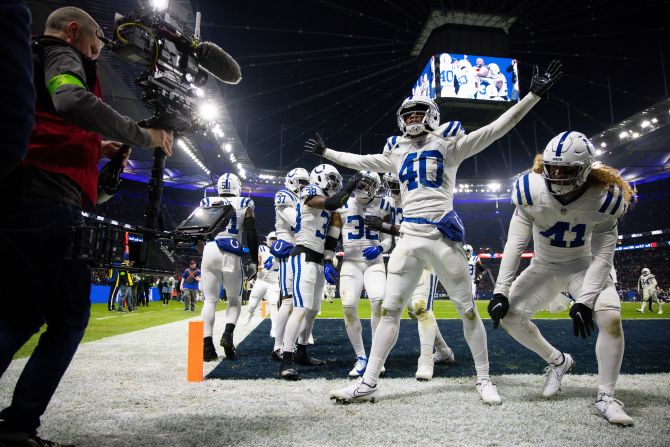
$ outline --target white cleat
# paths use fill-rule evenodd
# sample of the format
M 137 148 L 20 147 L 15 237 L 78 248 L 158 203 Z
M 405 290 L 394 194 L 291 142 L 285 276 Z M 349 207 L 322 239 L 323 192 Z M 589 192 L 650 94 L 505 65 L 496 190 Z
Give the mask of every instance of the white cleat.
M 574 367 L 575 362 L 569 353 L 563 353 L 564 361 L 561 365 L 557 366 L 548 365 L 544 370 L 547 375 L 543 389 L 543 397 L 548 399 L 556 395 L 561 388 L 561 383 L 562 377 Z
M 437 350 L 433 355 L 434 364 L 453 364 L 455 361 L 455 355 L 452 349 L 447 350 L 449 351 L 443 350 Z
M 417 370 L 415 374 L 415 378 L 420 381 L 428 381 L 432 379 L 434 370 L 434 365 L 432 356 L 423 356 L 423 355 L 419 357 Z
M 368 361 L 367 357 L 363 356 L 359 356 L 352 370 L 348 373 L 348 377 L 353 379 L 361 377 L 364 373 L 366 369 Z
M 497 391 L 497 387 L 491 380 L 487 379 L 482 379 L 476 383 L 476 388 L 483 402 L 489 405 L 498 405 L 502 403 L 502 401 Z
M 633 421 L 625 412 L 623 408 L 624 406 L 622 402 L 616 399 L 611 395 L 600 393 L 595 405 L 600 414 L 610 423 L 626 426 L 630 426 L 635 425 Z
M 368 401 L 373 403 L 378 400 L 378 392 L 377 385 L 371 386 L 364 382 L 362 378 L 356 382 L 344 388 L 333 390 L 329 392 L 330 399 L 343 404 L 354 402 L 364 402 Z
M 658 315 L 662 315 L 663 313 L 662 309 L 661 311 L 660 309 L 658 312 Z

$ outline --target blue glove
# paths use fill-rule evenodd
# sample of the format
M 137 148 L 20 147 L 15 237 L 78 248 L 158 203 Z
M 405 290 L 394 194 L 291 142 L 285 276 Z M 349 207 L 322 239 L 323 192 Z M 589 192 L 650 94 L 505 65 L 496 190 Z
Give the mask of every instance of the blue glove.
M 324 274 L 326 281 L 330 284 L 335 285 L 339 278 L 339 274 L 337 270 L 334 265 L 330 261 L 326 261 L 324 265 Z
M 273 262 L 273 256 L 271 256 L 264 262 L 263 267 L 268 270 L 269 270 L 272 268 Z
M 363 250 L 362 249 L 363 255 L 367 260 L 373 260 L 375 259 L 382 253 L 383 249 L 381 246 L 376 246 L 372 247 L 368 247 Z

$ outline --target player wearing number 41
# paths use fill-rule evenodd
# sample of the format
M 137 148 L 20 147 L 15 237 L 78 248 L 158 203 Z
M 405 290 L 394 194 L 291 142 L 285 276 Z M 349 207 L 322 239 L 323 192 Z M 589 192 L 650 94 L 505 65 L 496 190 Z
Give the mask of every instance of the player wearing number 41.
M 371 308 L 371 327 L 373 335 L 380 320 L 386 280 L 386 270 L 381 254 L 388 251 L 393 243 L 391 235 L 380 233 L 365 226 L 365 220 L 372 215 L 386 222 L 391 222 L 391 204 L 388 197 L 377 197 L 381 182 L 378 173 L 367 171 L 359 171 L 360 180 L 352 197 L 348 198 L 343 207 L 333 214 L 331 221 L 332 225 L 341 227 L 344 255 L 340 276 L 340 291 L 346 331 L 356 355 L 355 365 L 348 375 L 352 378 L 360 377 L 364 373 L 368 360 L 362 337 L 362 327 L 358 312 L 360 298 L 364 287 L 367 292 Z
M 611 274 L 617 238 L 617 220 L 626 210 L 632 193 L 631 188 L 614 169 L 594 162 L 595 150 L 586 136 L 579 132 L 567 131 L 555 136 L 537 158 L 531 171 L 515 181 L 512 198 L 516 208 L 510 224 L 508 237 L 493 297 L 488 308 L 495 327 L 500 323 L 511 336 L 544 359 L 548 364 L 543 396 L 549 399 L 560 390 L 562 377 L 576 364 L 571 356 L 558 350 L 542 337 L 539 330 L 530 319 L 564 290 L 576 299 L 570 310 L 575 336 L 587 337 L 594 329 L 594 317 L 599 328 L 596 346 L 598 365 L 598 388 L 596 408 L 611 424 L 632 425 L 634 421 L 623 411 L 623 404 L 614 398 L 615 388 L 624 352 L 624 341 L 620 311 L 620 302 Z M 535 253 L 530 265 L 515 279 L 520 257 L 532 236 Z
M 404 215 L 401 227 L 401 235 L 389 260 L 385 297 L 383 301 L 383 316 L 374 335 L 366 372 L 359 382 L 343 389 L 331 391 L 331 398 L 340 401 L 376 400 L 378 392 L 377 383 L 381 369 L 398 336 L 401 316 L 426 266 L 432 266 L 440 282 L 444 285 L 462 320 L 465 338 L 473 356 L 477 375 L 476 388 L 484 403 L 499 404 L 501 400 L 489 375 L 487 343 L 485 329 L 473 300 L 465 255 L 462 246 L 464 231 L 460 220 L 453 209 L 453 193 L 457 169 L 464 160 L 478 153 L 511 130 L 562 75 L 560 62 L 553 62 L 542 76 L 535 71 L 528 95 L 493 122 L 467 135 L 460 134 L 461 123 L 455 122 L 439 124 L 439 109 L 430 98 L 410 98 L 404 101 L 397 113 L 397 122 L 404 136 L 389 138 L 382 154 L 358 155 L 327 149 L 320 135 L 306 142 L 305 149 L 341 165 L 354 169 L 397 173 L 401 182 L 401 193 Z
M 232 360 L 237 356 L 233 340 L 233 333 L 240 315 L 243 278 L 242 258 L 243 254 L 242 237 L 244 231 L 252 261 L 251 270 L 255 273 L 257 267 L 256 262 L 258 258 L 258 241 L 255 227 L 254 202 L 249 198 L 240 197 L 241 183 L 236 174 L 226 173 L 219 178 L 217 184 L 218 197 L 210 197 L 202 199 L 201 206 L 211 206 L 225 204 L 231 204 L 235 210 L 227 226 L 210 242 L 205 245 L 201 271 L 204 302 L 201 314 L 204 321 L 204 361 L 212 361 L 217 359 L 217 354 L 212 340 L 216 306 L 219 296 L 220 285 L 222 282 L 227 293 L 228 305 L 226 312 L 226 325 L 220 343 L 223 347 L 227 359 Z
M 277 239 L 276 233 L 273 231 L 266 236 L 266 245 L 259 245 L 258 266 L 258 273 L 250 294 L 246 317 L 245 317 L 242 324 L 247 325 L 252 319 L 260 301 L 264 299 L 268 302 L 271 321 L 270 337 L 274 337 L 276 328 L 276 321 L 278 309 L 277 306 L 279 302 L 279 263 L 270 252 L 270 247 Z
M 333 265 L 334 252 L 340 233 L 340 227 L 330 225 L 332 212 L 341 207 L 346 201 L 358 182 L 357 175 L 342 188 L 342 177 L 332 165 L 322 164 L 315 167 L 310 174 L 310 184 L 302 189 L 296 209 L 295 246 L 290 255 L 290 260 L 293 276 L 293 310 L 287 322 L 284 334 L 280 375 L 284 380 L 299 380 L 300 378 L 294 364 L 317 366 L 326 363 L 310 357 L 307 352 L 308 340 L 313 328 L 315 318 L 319 311 L 323 300 L 324 279 L 333 284 L 337 282 L 337 271 Z

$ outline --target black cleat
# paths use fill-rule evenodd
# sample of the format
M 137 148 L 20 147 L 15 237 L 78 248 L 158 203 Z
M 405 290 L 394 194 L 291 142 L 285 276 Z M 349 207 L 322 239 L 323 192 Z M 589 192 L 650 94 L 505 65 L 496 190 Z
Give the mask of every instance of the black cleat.
M 218 355 L 215 348 L 211 337 L 205 337 L 203 341 L 204 343 L 203 359 L 205 362 L 216 361 L 218 360 Z
M 282 357 L 283 357 L 281 349 L 276 349 L 278 350 L 273 351 L 271 355 L 272 360 L 279 362 L 282 361 Z
M 322 360 L 310 357 L 307 351 L 307 345 L 297 344 L 297 351 L 293 354 L 293 358 L 296 363 L 303 366 L 320 366 L 325 365 L 326 362 Z
M 227 359 L 232 360 L 236 359 L 237 355 L 235 347 L 233 343 L 233 333 L 228 333 L 224 332 L 220 341 L 220 345 L 224 348 L 224 352 Z
M 295 381 L 300 380 L 300 376 L 294 366 L 294 362 L 293 360 L 294 356 L 294 352 L 284 352 L 282 356 L 282 361 L 280 371 L 280 375 L 282 379 L 290 381 Z
M 286 369 L 282 369 L 280 373 L 282 379 L 289 381 L 296 381 L 300 380 L 300 376 L 298 372 L 293 368 L 290 368 Z

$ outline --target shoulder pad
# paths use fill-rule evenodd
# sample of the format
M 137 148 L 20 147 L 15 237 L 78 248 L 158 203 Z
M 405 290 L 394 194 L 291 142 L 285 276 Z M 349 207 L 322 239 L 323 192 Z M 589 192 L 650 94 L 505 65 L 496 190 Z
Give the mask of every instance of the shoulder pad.
M 616 217 L 617 218 L 624 214 L 626 210 L 626 206 L 623 197 L 623 192 L 617 185 L 610 185 L 606 192 L 603 190 L 599 197 L 599 201 L 600 207 L 597 211 L 603 214 L 608 214 Z
M 528 172 L 522 175 L 514 182 L 514 186 L 512 192 L 512 202 L 517 206 L 532 206 L 539 202 L 539 186 L 543 180 L 542 179 L 539 174 Z
M 440 125 L 436 131 L 436 133 L 443 137 L 454 137 L 461 136 L 465 135 L 465 130 L 464 130 L 460 121 L 450 121 Z
M 250 198 L 241 198 L 240 203 L 240 208 L 244 209 L 245 208 L 255 208 L 255 205 L 252 199 Z
M 229 201 L 222 197 L 206 197 L 200 200 L 200 206 L 206 207 L 217 206 L 221 206 L 230 205 Z
M 397 136 L 393 136 L 388 138 L 384 147 L 383 151 L 384 153 L 391 152 L 393 149 L 398 147 L 398 142 L 400 141 L 400 137 Z
M 325 195 L 319 186 L 314 184 L 309 184 L 303 188 L 300 194 L 300 199 L 306 199 L 313 196 L 325 196 Z
M 285 189 L 283 189 L 278 191 L 275 195 L 274 200 L 275 205 L 286 206 L 294 204 L 298 198 L 293 193 Z

